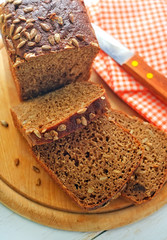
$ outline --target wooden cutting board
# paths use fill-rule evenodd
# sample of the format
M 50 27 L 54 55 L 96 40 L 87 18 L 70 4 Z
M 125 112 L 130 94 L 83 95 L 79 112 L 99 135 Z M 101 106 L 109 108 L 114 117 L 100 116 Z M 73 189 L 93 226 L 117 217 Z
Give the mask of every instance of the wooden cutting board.
M 104 207 L 90 212 L 83 210 L 76 206 L 74 202 L 68 197 L 36 162 L 30 153 L 28 144 L 21 135 L 15 128 L 13 124 L 10 112 L 10 107 L 19 103 L 19 100 L 16 91 L 9 68 L 8 61 L 5 49 L 3 47 L 0 51 L 0 120 L 6 120 L 9 124 L 8 129 L 0 125 L 0 201 L 5 205 L 17 213 L 27 218 L 42 224 L 56 228 L 75 231 L 94 231 L 105 230 L 118 227 L 138 220 L 152 213 L 162 206 L 167 202 L 167 186 L 165 186 L 159 195 L 154 200 L 140 206 L 135 206 L 126 200 L 120 198 L 111 202 L 111 203 Z M 103 83 L 113 108 L 122 110 L 132 115 L 138 115 L 132 110 L 123 102 Z M 91 80 L 97 82 L 102 83 L 101 79 L 93 71 Z M 37 173 L 34 169 L 34 166 L 41 170 Z M 19 159 L 19 165 L 16 166 L 16 159 Z M 39 178 L 42 184 L 39 186 Z

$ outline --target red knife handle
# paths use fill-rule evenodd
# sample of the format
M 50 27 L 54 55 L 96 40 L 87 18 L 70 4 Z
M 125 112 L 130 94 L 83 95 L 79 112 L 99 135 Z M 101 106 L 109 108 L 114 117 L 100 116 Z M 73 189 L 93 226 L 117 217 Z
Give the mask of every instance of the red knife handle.
M 122 65 L 123 69 L 127 72 L 132 76 L 144 86 L 147 88 L 161 100 L 167 104 L 167 78 L 151 68 L 147 63 L 143 61 L 143 60 L 139 55 L 135 54 L 134 56 L 125 63 Z

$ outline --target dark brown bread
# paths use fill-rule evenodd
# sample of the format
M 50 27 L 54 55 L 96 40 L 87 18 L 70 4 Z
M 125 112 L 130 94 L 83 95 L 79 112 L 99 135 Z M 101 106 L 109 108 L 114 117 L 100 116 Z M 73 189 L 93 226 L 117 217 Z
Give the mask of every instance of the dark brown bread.
M 104 113 L 107 109 L 108 103 L 105 96 L 105 91 L 103 87 L 99 85 L 93 83 L 87 82 L 75 82 L 77 83 L 72 83 L 60 89 L 31 100 L 29 100 L 16 106 L 11 109 L 11 111 L 15 125 L 21 132 L 27 140 L 31 146 L 36 145 L 47 143 L 60 138 L 74 131 L 79 128 L 86 126 L 92 119 Z
M 124 186 L 137 167 L 141 160 L 142 152 L 139 142 L 130 134 L 112 121 L 109 121 L 105 115 L 92 122 L 87 126 L 81 130 L 79 130 L 55 142 L 43 145 L 35 146 L 32 148 L 37 160 L 61 187 L 77 202 L 80 207 L 91 210 L 99 207 L 105 204 L 121 191 Z
M 0 25 L 3 38 L 9 57 L 11 68 L 18 92 L 21 99 L 25 100 L 61 87 L 72 82 L 83 80 L 88 80 L 90 75 L 90 70 L 92 62 L 99 50 L 98 44 L 96 39 L 88 17 L 86 11 L 83 1 L 79 0 L 13 0 L 7 0 L 5 4 L 1 7 L 0 14 Z
M 138 204 L 145 202 L 152 199 L 159 191 L 163 185 L 165 181 L 167 174 L 167 135 L 156 127 L 147 122 L 144 121 L 136 117 L 131 117 L 121 112 L 115 110 L 111 110 L 110 114 L 110 118 L 123 126 L 124 128 L 129 129 L 130 133 L 134 135 L 141 143 L 142 147 L 144 148 L 143 159 L 140 165 L 133 176 L 132 176 L 125 189 L 122 193 L 123 196 L 133 201 Z

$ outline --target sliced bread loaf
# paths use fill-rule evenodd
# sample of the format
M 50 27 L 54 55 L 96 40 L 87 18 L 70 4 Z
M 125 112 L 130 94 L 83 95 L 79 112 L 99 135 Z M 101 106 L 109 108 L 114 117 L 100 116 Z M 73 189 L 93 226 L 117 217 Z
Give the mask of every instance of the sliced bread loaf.
M 88 82 L 79 82 L 77 83 L 72 83 L 58 90 L 20 104 L 12 108 L 11 111 L 15 125 L 21 132 L 28 141 L 30 145 L 35 145 L 47 143 L 60 138 L 74 131 L 78 128 L 86 126 L 92 119 L 101 114 L 105 112 L 108 103 L 105 97 L 105 91 L 102 86 L 98 85 Z
M 167 135 L 156 127 L 136 117 L 131 117 L 121 112 L 115 110 L 111 110 L 110 114 L 110 118 L 123 126 L 124 128 L 129 129 L 130 133 L 134 135 L 141 143 L 143 148 L 144 148 L 143 159 L 140 165 L 135 172 L 135 173 L 131 178 L 122 194 L 125 197 L 133 201 L 138 204 L 140 204 L 144 202 L 152 199 L 159 191 L 163 185 L 165 181 L 167 174 Z
M 118 194 L 129 179 L 141 161 L 142 151 L 139 142 L 130 134 L 112 121 L 109 121 L 106 116 L 102 116 L 93 121 L 83 129 L 79 129 L 75 132 L 55 142 L 43 145 L 37 145 L 32 148 L 37 160 L 59 185 L 77 202 L 80 207 L 91 210 L 102 206 Z

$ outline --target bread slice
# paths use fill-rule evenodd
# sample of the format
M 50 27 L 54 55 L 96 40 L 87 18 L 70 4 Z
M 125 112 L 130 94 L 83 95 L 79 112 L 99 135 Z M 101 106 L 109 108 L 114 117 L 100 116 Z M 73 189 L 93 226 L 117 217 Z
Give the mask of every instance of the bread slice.
M 28 0 L 23 0 L 19 1 L 6 1 L 0 9 L 0 27 L 3 39 L 9 58 L 12 72 L 20 99 L 26 100 L 59 88 L 72 82 L 88 80 L 90 76 L 92 63 L 99 50 L 98 43 L 88 17 L 84 3 L 82 0 L 58 0 L 54 1 Z
M 48 144 L 35 146 L 32 148 L 37 160 L 52 177 L 62 188 L 67 193 L 76 201 L 80 207 L 90 210 L 95 209 L 105 204 L 118 194 L 129 179 L 141 161 L 142 154 L 142 150 L 138 141 L 130 134 L 112 121 L 109 121 L 105 115 L 93 121 L 87 126 L 81 130 L 80 129 L 73 133 L 57 141 Z
M 76 83 L 72 83 L 58 90 L 20 104 L 12 108 L 11 111 L 15 125 L 21 132 L 27 140 L 31 146 L 40 144 L 44 144 L 60 138 L 74 131 L 79 128 L 86 126 L 92 119 L 102 114 L 106 111 L 108 103 L 105 96 L 105 91 L 103 87 L 99 85 L 93 83 L 87 82 L 80 82 Z
M 134 135 L 141 143 L 143 148 L 144 148 L 143 159 L 140 165 L 131 178 L 122 194 L 125 197 L 129 199 L 138 204 L 145 202 L 152 199 L 159 191 L 163 185 L 165 181 L 167 174 L 167 135 L 156 127 L 151 124 L 140 119 L 136 117 L 131 117 L 123 113 L 116 110 L 111 110 L 110 114 L 110 118 L 123 126 L 124 128 L 129 129 L 130 133 Z

